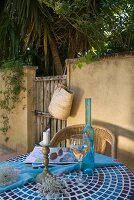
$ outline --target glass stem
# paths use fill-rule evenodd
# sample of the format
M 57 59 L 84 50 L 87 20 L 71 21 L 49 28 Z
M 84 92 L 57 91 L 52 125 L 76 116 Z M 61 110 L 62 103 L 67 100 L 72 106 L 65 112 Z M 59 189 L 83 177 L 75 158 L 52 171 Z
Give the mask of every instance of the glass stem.
M 82 176 L 82 161 L 79 161 L 80 171 L 79 169 L 80 179 Z

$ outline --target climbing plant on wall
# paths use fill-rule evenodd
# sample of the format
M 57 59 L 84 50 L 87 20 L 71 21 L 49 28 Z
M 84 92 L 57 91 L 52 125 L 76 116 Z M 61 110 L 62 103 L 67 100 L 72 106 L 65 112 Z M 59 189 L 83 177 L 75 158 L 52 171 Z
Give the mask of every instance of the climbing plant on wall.
M 24 64 L 21 59 L 20 59 L 16 61 L 14 60 L 7 60 L 3 62 L 0 63 L 1 84 L 2 86 L 0 89 L 0 108 L 1 112 L 0 117 L 0 130 L 5 136 L 5 141 L 8 141 L 8 137 L 6 136 L 7 132 L 10 128 L 10 116 L 12 115 L 17 104 L 21 100 L 19 95 L 22 90 L 23 90 L 24 92 L 25 88 L 23 85 L 23 75 L 24 77 L 23 66 Z

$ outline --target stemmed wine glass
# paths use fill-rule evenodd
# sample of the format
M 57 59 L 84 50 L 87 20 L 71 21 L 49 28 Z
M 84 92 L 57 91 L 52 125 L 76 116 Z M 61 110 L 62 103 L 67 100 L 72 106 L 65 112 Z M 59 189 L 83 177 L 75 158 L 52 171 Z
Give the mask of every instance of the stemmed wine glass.
M 72 135 L 70 139 L 70 147 L 74 155 L 78 161 L 79 163 L 80 168 L 78 178 L 78 183 L 82 183 L 83 181 L 83 177 L 82 179 L 83 174 L 81 169 L 82 165 L 82 160 L 86 154 L 89 150 L 89 143 L 88 136 L 83 134 L 75 134 L 77 135 Z

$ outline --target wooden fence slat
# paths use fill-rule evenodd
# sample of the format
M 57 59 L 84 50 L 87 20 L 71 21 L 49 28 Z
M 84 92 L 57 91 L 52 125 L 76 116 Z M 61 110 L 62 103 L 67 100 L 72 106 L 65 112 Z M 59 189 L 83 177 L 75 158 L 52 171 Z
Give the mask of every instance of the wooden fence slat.
M 40 117 L 35 118 L 37 119 L 37 127 L 36 138 L 36 142 L 37 144 L 40 140 Z
M 44 103 L 43 101 L 44 107 L 44 112 L 47 112 L 47 103 L 46 105 L 47 97 L 47 92 L 46 88 L 47 86 L 47 82 L 46 81 L 42 82 L 44 83 L 43 92 L 44 90 Z
M 44 102 L 43 104 L 44 100 L 43 87 L 43 82 L 41 82 L 40 85 L 40 108 L 42 112 L 43 110 Z
M 34 81 L 34 92 L 33 90 L 34 95 L 33 98 L 34 106 L 33 106 L 36 119 L 36 126 L 35 123 L 33 129 L 35 133 L 35 143 L 39 143 L 42 139 L 42 134 L 43 130 L 49 127 L 50 127 L 51 139 L 55 133 L 59 130 L 65 127 L 66 127 L 66 120 L 64 121 L 53 118 L 48 112 L 48 107 L 50 103 L 54 91 L 55 85 L 56 87 L 58 83 L 61 83 L 67 86 L 67 76 L 65 75 L 63 76 L 59 76 L 41 77 L 36 77 Z M 66 144 L 62 144 L 60 145 L 64 145 Z

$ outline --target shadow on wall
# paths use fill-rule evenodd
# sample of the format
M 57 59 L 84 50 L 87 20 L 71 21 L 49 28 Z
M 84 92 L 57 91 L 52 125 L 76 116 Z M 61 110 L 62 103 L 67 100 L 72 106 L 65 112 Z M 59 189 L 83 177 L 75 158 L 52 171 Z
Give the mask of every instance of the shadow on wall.
M 73 110 L 71 110 L 71 116 L 74 117 L 75 116 L 80 105 L 83 98 L 84 91 L 82 90 L 78 87 L 73 87 L 72 91 L 73 90 L 75 92 L 73 101 L 72 106 Z
M 93 125 L 96 125 L 108 128 L 115 136 L 116 140 L 116 153 L 118 160 L 124 163 L 128 168 L 134 172 L 134 132 L 133 132 L 129 130 L 116 125 L 101 121 L 97 120 L 93 120 Z M 133 142 L 132 152 L 131 150 L 130 152 L 130 145 L 127 141 L 131 141 L 131 147 Z M 121 140 L 123 140 L 121 139 L 124 138 L 124 141 L 118 141 Z M 123 142 L 125 141 L 125 137 L 126 138 L 126 142 Z

